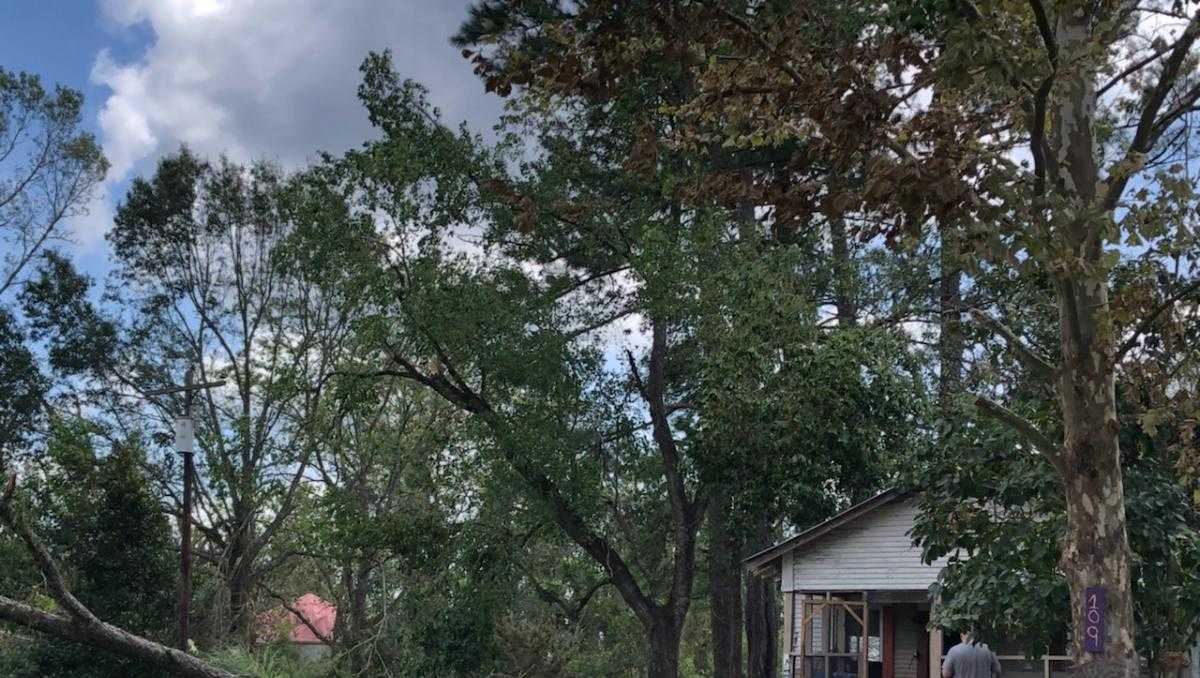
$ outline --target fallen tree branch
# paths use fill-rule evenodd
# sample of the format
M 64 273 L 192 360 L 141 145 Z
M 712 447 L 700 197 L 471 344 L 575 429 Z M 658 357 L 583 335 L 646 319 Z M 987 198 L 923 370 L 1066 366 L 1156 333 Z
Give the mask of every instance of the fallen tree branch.
M 95 646 L 187 678 L 236 678 L 234 674 L 212 666 L 189 654 L 131 633 L 99 619 L 68 590 L 61 574 L 44 544 L 16 514 L 10 503 L 15 491 L 16 476 L 10 476 L 0 497 L 0 522 L 18 535 L 29 551 L 44 576 L 51 596 L 66 614 L 55 614 L 32 607 L 0 595 L 0 619 L 66 640 Z

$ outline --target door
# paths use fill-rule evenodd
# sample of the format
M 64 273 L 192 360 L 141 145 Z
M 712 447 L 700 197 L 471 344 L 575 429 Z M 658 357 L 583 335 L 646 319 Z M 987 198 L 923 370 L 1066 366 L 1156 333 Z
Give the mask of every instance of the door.
M 918 630 L 918 636 L 916 648 L 917 663 L 917 669 L 916 676 L 919 678 L 926 678 L 930 675 L 929 652 L 930 643 L 929 634 L 927 627 L 929 620 L 929 613 L 924 611 L 918 611 L 916 619 Z

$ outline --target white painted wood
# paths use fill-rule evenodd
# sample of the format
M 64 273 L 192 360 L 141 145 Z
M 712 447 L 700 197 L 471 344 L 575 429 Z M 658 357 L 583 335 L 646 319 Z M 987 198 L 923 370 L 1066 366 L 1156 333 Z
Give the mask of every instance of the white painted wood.
M 792 565 L 793 561 L 792 554 L 790 551 L 785 553 L 782 560 L 781 579 L 781 590 L 786 593 L 795 590 L 793 577 L 788 574 L 792 572 Z
M 794 641 L 793 627 L 795 614 L 794 613 L 794 595 L 790 593 L 784 593 L 784 623 L 783 628 L 784 650 L 784 655 L 789 655 L 793 651 Z
M 933 583 L 946 563 L 945 558 L 928 565 L 921 563 L 921 550 L 912 544 L 910 535 L 917 508 L 915 499 L 907 499 L 882 506 L 816 540 L 789 553 L 790 569 L 785 559 L 783 580 L 791 583 L 790 590 L 785 583 L 785 590 L 830 591 L 892 590 L 925 590 Z M 792 576 L 785 576 L 789 568 Z

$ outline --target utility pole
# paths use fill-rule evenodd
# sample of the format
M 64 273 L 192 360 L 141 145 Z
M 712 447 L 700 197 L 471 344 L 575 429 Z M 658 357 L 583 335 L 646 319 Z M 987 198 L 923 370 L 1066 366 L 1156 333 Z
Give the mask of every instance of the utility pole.
M 193 461 L 194 439 L 193 399 L 196 391 L 224 385 L 224 380 L 193 384 L 193 369 L 190 365 L 186 372 L 184 385 L 145 392 L 146 396 L 164 395 L 182 392 L 184 396 L 184 405 L 182 413 L 175 421 L 175 441 L 177 450 L 183 458 L 183 497 L 180 520 L 181 549 L 180 554 L 180 580 L 178 590 L 179 628 L 179 650 L 188 653 L 191 582 L 191 520 L 194 473 Z

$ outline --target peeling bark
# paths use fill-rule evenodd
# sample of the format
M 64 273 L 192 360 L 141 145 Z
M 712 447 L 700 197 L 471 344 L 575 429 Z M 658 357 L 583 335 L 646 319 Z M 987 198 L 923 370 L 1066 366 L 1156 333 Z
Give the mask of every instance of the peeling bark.
M 1073 65 L 1061 74 L 1062 89 L 1055 94 L 1051 138 L 1052 158 L 1049 170 L 1056 186 L 1073 205 L 1070 215 L 1059 213 L 1050 225 L 1051 233 L 1067 245 L 1074 257 L 1057 263 L 1055 273 L 1062 359 L 1058 387 L 1064 435 L 1061 455 L 1054 460 L 1063 480 L 1068 518 L 1061 563 L 1070 585 L 1073 619 L 1073 650 L 1079 675 L 1100 678 L 1134 678 L 1139 675 L 1131 583 L 1131 552 L 1127 536 L 1115 390 L 1115 355 L 1106 270 L 1102 262 L 1102 245 L 1112 214 L 1096 208 L 1099 172 L 1093 132 L 1096 105 L 1095 74 L 1088 66 L 1090 12 L 1060 10 L 1054 38 L 1066 64 Z M 1084 653 L 1082 613 L 1086 588 L 1095 586 L 1106 589 L 1105 638 L 1103 654 Z
M 1061 282 L 1059 296 L 1064 312 L 1061 324 L 1063 359 L 1060 395 L 1064 428 L 1064 444 L 1061 462 L 1068 519 L 1061 564 L 1069 579 L 1074 620 L 1073 649 L 1082 676 L 1135 678 L 1140 673 L 1134 639 L 1134 619 L 1131 580 L 1131 552 L 1127 538 L 1122 475 L 1120 463 L 1111 340 L 1097 331 L 1097 309 L 1108 309 L 1107 286 L 1100 281 L 1078 283 Z M 1107 596 L 1105 653 L 1091 655 L 1082 651 L 1084 590 L 1092 585 L 1106 588 Z

